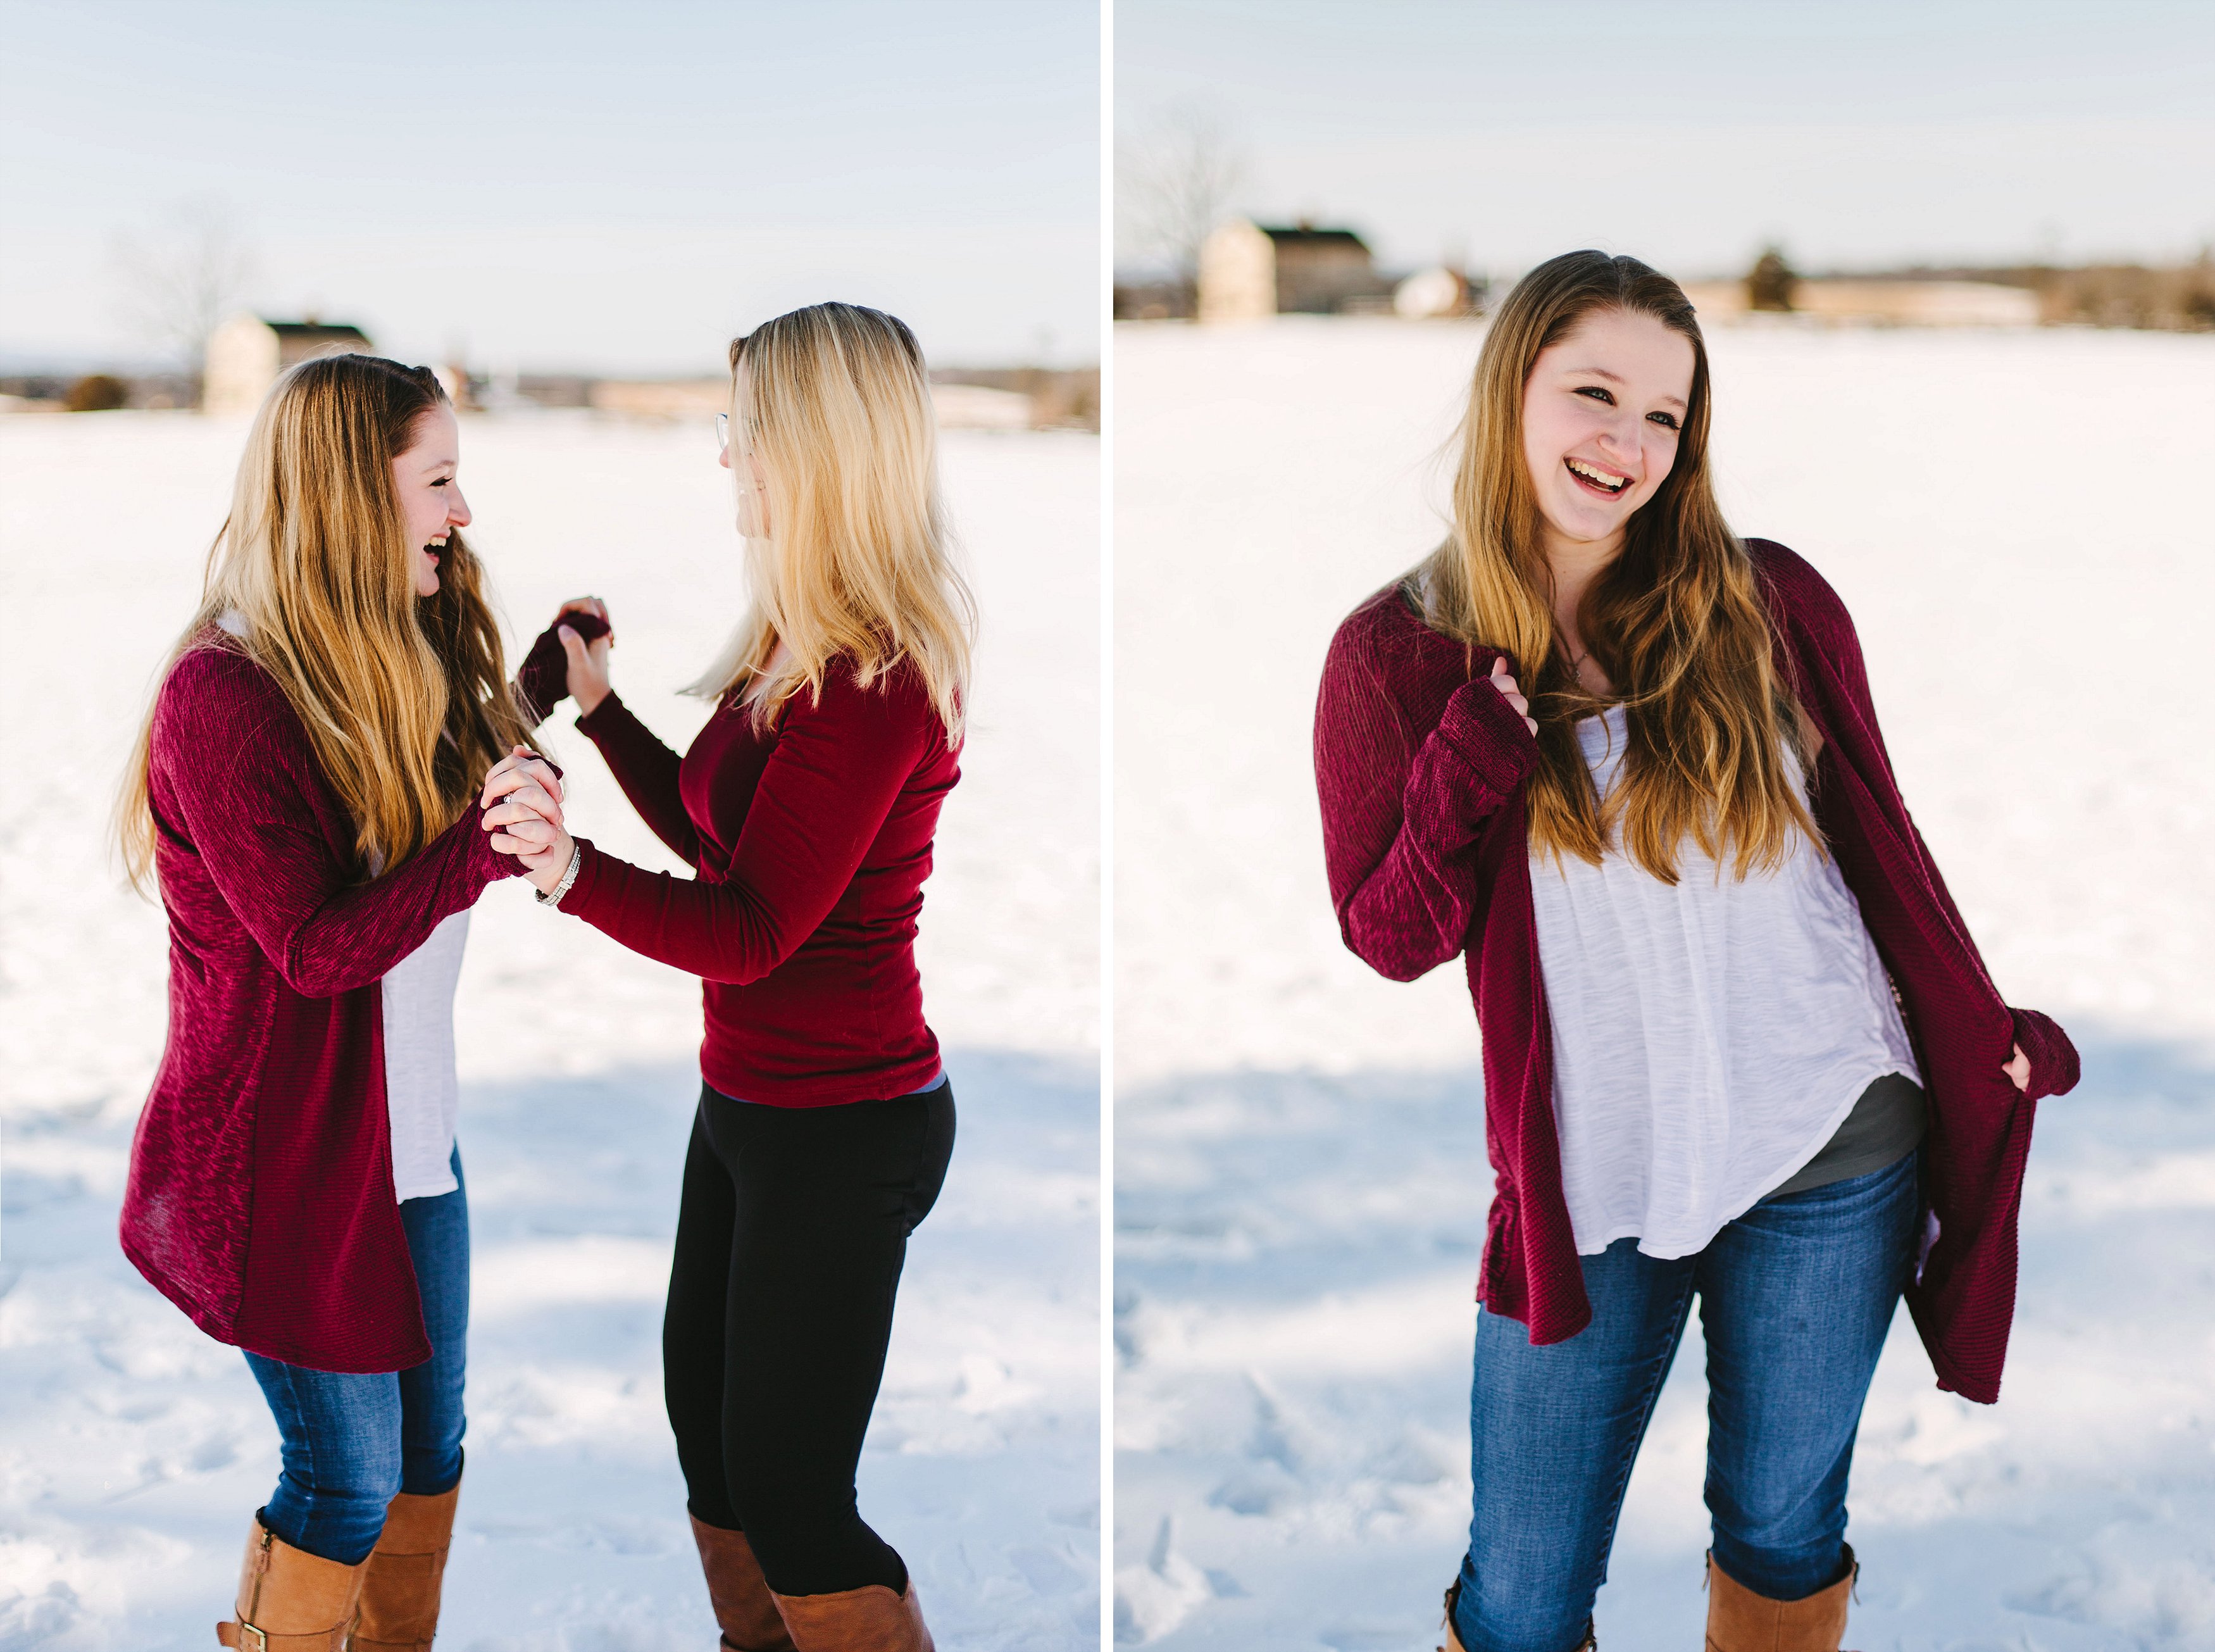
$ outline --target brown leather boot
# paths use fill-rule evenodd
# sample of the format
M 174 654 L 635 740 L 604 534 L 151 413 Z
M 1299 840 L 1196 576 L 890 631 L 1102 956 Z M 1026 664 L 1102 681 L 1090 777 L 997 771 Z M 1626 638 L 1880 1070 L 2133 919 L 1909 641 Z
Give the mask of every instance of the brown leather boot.
M 1788 1602 L 1767 1599 L 1732 1579 L 1708 1556 L 1709 1606 L 1705 1642 L 1706 1652 L 1838 1652 L 1847 1622 L 1850 1594 L 1859 1573 L 1850 1546 L 1845 1548 L 1846 1575 L 1834 1585 L 1803 1600 Z
M 923 1619 L 911 1577 L 900 1595 L 879 1584 L 828 1594 L 774 1597 L 798 1652 L 934 1652 L 934 1643 Z
M 727 1652 L 797 1652 L 745 1532 L 707 1526 L 694 1516 L 690 1518 L 715 1614 L 721 1632 L 721 1647 Z
M 458 1495 L 458 1484 L 435 1496 L 399 1493 L 390 1502 L 384 1526 L 366 1565 L 358 1624 L 350 1646 L 357 1652 L 427 1652 L 433 1644 L 440 1611 L 442 1583 Z
M 1459 1581 L 1457 1577 L 1445 1594 L 1444 1620 L 1445 1643 L 1436 1652 L 1467 1652 L 1458 1639 L 1455 1624 L 1455 1612 L 1459 1590 Z M 1596 1652 L 1597 1642 L 1592 1621 L 1588 1620 L 1586 1637 L 1571 1652 Z
M 309 1554 L 280 1540 L 256 1517 L 248 1538 L 236 1594 L 234 1618 L 218 1624 L 218 1643 L 251 1652 L 343 1652 L 355 1617 L 367 1563 L 349 1566 Z

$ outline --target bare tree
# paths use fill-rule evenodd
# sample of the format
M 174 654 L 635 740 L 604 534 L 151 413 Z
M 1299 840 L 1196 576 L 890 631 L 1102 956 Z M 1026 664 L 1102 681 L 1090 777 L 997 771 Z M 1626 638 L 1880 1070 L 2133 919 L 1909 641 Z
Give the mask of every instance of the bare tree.
M 1196 281 L 1200 245 L 1227 214 L 1232 195 L 1242 184 L 1246 166 L 1221 122 L 1207 109 L 1193 104 L 1173 104 L 1161 110 L 1152 121 L 1118 147 L 1116 197 L 1126 244 L 1138 257 L 1161 259 L 1184 281 Z
M 203 198 L 180 203 L 148 231 L 117 236 L 113 255 L 126 318 L 134 329 L 198 374 L 203 368 L 208 336 L 243 300 L 255 272 L 255 254 L 229 205 L 217 198 Z

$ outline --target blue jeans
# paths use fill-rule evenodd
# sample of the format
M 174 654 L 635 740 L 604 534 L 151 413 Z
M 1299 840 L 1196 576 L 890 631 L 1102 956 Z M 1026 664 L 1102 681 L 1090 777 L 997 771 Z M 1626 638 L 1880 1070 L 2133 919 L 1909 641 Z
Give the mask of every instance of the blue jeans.
M 247 1353 L 245 1356 L 281 1431 L 281 1471 L 277 1488 L 260 1518 L 279 1539 L 310 1553 L 350 1566 L 364 1559 L 375 1546 L 394 1494 L 438 1495 L 451 1489 L 461 1477 L 469 1249 L 465 1191 L 457 1146 L 451 1162 L 457 1185 L 451 1194 L 404 1201 L 398 1207 L 417 1280 L 433 1356 L 424 1364 L 395 1373 L 359 1374 L 321 1373 Z
M 1470 1551 L 1461 1570 L 1454 1627 L 1467 1652 L 1567 1652 L 1582 1643 L 1606 1564 L 1628 1477 L 1697 1293 L 1708 1353 L 1709 1432 L 1706 1489 L 1715 1563 L 1737 1581 L 1772 1600 L 1802 1600 L 1844 1575 L 1845 1492 L 1860 1412 L 1899 1297 L 1911 1274 L 1919 1201 L 1915 1153 L 1882 1170 L 1758 1203 L 1694 1256 L 1666 1261 L 1642 1256 L 1630 1238 L 1581 1260 L 1594 1319 L 1580 1335 L 1555 1346 L 1531 1347 L 1524 1324 L 1489 1313 L 1479 1314 L 1471 1415 L 1474 1505 Z

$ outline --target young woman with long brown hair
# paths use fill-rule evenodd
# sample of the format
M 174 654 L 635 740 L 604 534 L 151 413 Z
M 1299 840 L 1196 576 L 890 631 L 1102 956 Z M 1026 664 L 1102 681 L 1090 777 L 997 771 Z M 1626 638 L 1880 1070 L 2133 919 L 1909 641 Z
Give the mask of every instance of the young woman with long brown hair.
M 825 303 L 777 317 L 731 345 L 733 390 L 723 463 L 733 469 L 753 600 L 727 653 L 694 687 L 717 709 L 682 758 L 656 740 L 610 688 L 605 644 L 564 636 L 580 719 L 635 808 L 696 876 L 648 874 L 573 838 L 521 773 L 496 773 L 486 790 L 494 844 L 522 857 L 543 897 L 635 950 L 703 977 L 703 1087 L 684 1174 L 664 1336 L 666 1398 L 721 1644 L 745 1652 L 922 1652 L 931 1644 L 905 1563 L 860 1517 L 854 1475 L 885 1360 L 906 1239 L 936 1201 L 954 1143 L 954 1097 L 923 1011 L 912 946 L 939 808 L 957 779 L 973 617 L 939 503 L 931 403 L 921 353 L 905 325 L 872 309 Z
M 127 772 L 117 821 L 127 871 L 143 891 L 156 885 L 170 923 L 169 1044 L 135 1134 L 120 1229 L 123 1248 L 142 1274 L 212 1336 L 241 1347 L 280 1428 L 283 1474 L 252 1526 L 226 1645 L 294 1649 L 428 1648 L 461 1472 L 469 1234 L 455 1126 L 451 1003 L 469 909 L 486 886 L 517 870 L 481 831 L 476 796 L 488 770 L 511 751 L 524 795 L 558 815 L 559 780 L 527 747 L 528 729 L 564 691 L 561 650 L 549 631 L 511 688 L 478 563 L 458 531 L 471 520 L 457 482 L 458 427 L 433 374 L 378 358 L 348 354 L 304 362 L 280 377 L 255 420 L 199 607 L 171 653 Z
M 1845 1541 L 1847 1475 L 1861 1409 L 1895 1305 L 1904 1293 L 1942 1385 L 1983 1403 L 1996 1400 L 2014 1296 L 2016 1213 L 2035 1102 L 2076 1083 L 2077 1053 L 2050 1019 L 2003 1004 L 1901 800 L 1876 722 L 1852 621 L 1819 574 L 1782 545 L 1733 536 L 1715 502 L 1707 454 L 1712 397 L 1703 335 L 1682 289 L 1636 260 L 1580 251 L 1532 270 L 1500 307 L 1482 347 L 1461 437 L 1451 535 L 1424 563 L 1357 609 L 1334 639 L 1319 697 L 1315 750 L 1332 894 L 1347 945 L 1384 974 L 1409 980 L 1462 954 L 1483 1041 L 1487 1140 L 1496 1181 L 1477 1289 L 1470 1546 L 1447 1598 L 1448 1643 L 1470 1652 L 1564 1652 L 1596 1644 L 1592 1613 L 1633 1459 L 1697 1294 L 1709 1351 L 1709 1652 L 1837 1652 L 1856 1564 Z

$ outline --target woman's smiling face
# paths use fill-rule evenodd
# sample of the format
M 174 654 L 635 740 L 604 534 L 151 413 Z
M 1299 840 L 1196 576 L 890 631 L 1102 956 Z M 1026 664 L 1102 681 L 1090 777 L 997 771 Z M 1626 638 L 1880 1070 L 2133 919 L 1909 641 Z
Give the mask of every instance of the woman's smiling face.
M 1673 466 L 1691 390 L 1695 358 L 1692 341 L 1650 316 L 1607 308 L 1588 314 L 1561 341 L 1540 353 L 1525 384 L 1522 414 L 1522 445 L 1540 510 L 1552 538 L 1577 544 L 1619 544 L 1629 518 L 1656 493 Z
M 458 426 L 451 409 L 442 403 L 420 415 L 414 423 L 411 445 L 392 461 L 393 480 L 409 541 L 412 583 L 418 598 L 433 597 L 439 589 L 439 561 L 452 529 L 467 526 L 472 519 L 457 482 Z

